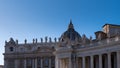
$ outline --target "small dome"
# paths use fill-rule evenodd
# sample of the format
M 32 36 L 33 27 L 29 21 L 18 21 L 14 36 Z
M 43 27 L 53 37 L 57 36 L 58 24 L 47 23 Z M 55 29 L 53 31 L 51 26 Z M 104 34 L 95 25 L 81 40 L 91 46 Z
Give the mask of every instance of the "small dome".
M 70 23 L 68 27 L 68 30 L 64 32 L 61 36 L 60 41 L 63 42 L 67 43 L 70 42 L 74 42 L 72 43 L 79 42 L 81 39 L 81 35 L 80 37 L 79 33 L 74 30 L 74 27 L 71 20 Z

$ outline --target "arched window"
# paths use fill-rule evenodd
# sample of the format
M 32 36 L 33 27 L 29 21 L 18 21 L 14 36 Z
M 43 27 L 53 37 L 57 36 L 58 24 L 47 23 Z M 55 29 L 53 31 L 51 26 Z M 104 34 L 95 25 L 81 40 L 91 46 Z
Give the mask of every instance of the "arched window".
M 9 48 L 11 52 L 12 51 L 15 49 L 12 47 Z

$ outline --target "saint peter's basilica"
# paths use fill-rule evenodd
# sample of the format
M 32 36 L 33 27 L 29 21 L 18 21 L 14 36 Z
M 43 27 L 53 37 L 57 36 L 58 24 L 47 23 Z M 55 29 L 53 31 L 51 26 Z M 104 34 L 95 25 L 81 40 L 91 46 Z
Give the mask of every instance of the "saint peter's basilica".
M 37 39 L 32 39 L 34 40 L 30 43 L 29 41 L 28 43 L 26 38 L 24 41 L 24 43 L 19 43 L 18 40 L 15 40 L 12 38 L 11 37 L 9 41 L 5 41 L 5 53 L 3 54 L 4 56 L 4 68 L 120 68 L 120 25 L 110 24 L 106 24 L 102 26 L 103 30 L 95 32 L 95 39 L 94 39 L 91 37 L 86 37 L 86 35 L 85 34 L 81 35 L 75 30 L 73 25 L 72 22 L 71 20 L 69 24 L 67 30 L 59 37 L 61 38 L 54 38 L 54 42 L 50 37 L 48 37 Z

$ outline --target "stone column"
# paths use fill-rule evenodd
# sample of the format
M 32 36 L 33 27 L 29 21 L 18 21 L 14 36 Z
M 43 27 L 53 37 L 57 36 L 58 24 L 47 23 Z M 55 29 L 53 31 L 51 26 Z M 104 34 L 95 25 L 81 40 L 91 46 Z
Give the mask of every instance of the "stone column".
M 65 68 L 66 58 L 65 60 L 64 58 L 62 64 L 63 62 L 62 66 L 63 64 L 63 68 Z
M 68 68 L 69 66 L 68 67 L 69 63 L 68 58 L 66 62 L 66 67 Z
M 61 68 L 64 68 L 63 62 L 63 58 L 62 60 L 61 58 L 60 63 Z
M 26 59 L 24 59 L 24 68 L 28 68 L 26 66 Z
M 60 63 L 60 68 L 63 68 L 63 59 L 59 59 Z
M 82 57 L 80 57 L 79 62 L 80 60 L 79 64 L 79 68 L 82 68 Z
M 100 54 L 99 57 L 99 68 L 102 68 L 102 54 Z
M 37 68 L 37 58 L 35 58 L 35 68 Z
M 69 68 L 72 68 L 72 64 L 71 57 L 69 57 Z
M 34 59 L 32 59 L 32 68 L 34 68 Z
M 49 58 L 49 68 L 51 68 L 51 58 Z
M 82 57 L 82 68 L 85 68 L 85 57 Z
M 66 68 L 66 59 L 63 60 L 64 63 L 63 64 L 64 68 Z
M 96 64 L 96 68 L 99 68 L 99 56 L 97 55 L 95 60 Z
M 41 68 L 43 68 L 43 58 L 41 56 Z
M 60 68 L 60 61 L 58 57 L 56 55 L 55 60 L 55 68 Z
M 16 58 L 14 64 L 15 64 L 15 68 L 18 68 L 18 60 Z
M 76 68 L 78 68 L 78 56 L 76 59 Z
M 105 60 L 105 68 L 108 68 L 108 59 L 107 54 L 104 56 Z
M 108 53 L 108 68 L 111 68 L 111 53 Z
M 91 67 L 89 68 L 93 68 L 94 67 L 93 64 L 93 60 L 94 56 L 90 56 L 90 65 Z
M 120 51 L 117 51 L 117 68 L 120 68 Z

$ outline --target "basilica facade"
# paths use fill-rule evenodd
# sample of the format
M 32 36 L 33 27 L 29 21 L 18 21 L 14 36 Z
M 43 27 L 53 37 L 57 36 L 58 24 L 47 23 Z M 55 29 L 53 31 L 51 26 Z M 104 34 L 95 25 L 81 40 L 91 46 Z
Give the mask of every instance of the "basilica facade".
M 120 25 L 108 24 L 103 25 L 102 29 L 104 30 L 95 32 L 95 37 L 97 38 L 93 39 L 92 37 L 87 38 L 85 34 L 81 35 L 75 30 L 73 25 L 71 20 L 70 23 L 68 26 L 67 30 L 61 35 L 59 39 L 55 38 L 54 37 L 54 41 L 51 40 L 51 38 L 45 37 L 45 39 L 41 38 L 39 42 L 38 39 L 33 39 L 33 42 L 31 43 L 27 42 L 26 38 L 23 44 L 19 43 L 18 44 L 18 40 L 15 40 L 12 38 L 11 37 L 9 41 L 5 41 L 5 53 L 3 54 L 4 56 L 4 68 L 120 68 Z

